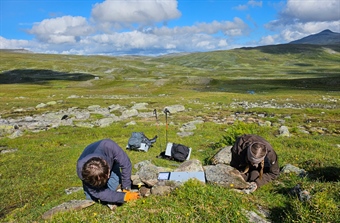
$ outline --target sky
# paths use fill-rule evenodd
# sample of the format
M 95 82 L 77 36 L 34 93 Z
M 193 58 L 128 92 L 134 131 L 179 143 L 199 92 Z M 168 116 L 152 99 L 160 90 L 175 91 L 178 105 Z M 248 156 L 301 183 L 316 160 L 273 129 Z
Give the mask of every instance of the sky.
M 174 53 L 180 53 L 201 52 L 232 49 L 236 48 L 287 43 L 327 29 L 340 33 L 340 0 L 268 0 L 264 1 L 252 0 L 101 0 L 0 0 L 0 49 L 24 49 L 39 53 L 90 55 L 138 55 L 155 56 Z

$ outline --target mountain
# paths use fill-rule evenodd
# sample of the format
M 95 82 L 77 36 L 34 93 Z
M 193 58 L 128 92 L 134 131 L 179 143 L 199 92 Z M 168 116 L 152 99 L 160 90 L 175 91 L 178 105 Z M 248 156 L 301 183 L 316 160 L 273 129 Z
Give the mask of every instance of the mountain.
M 288 44 L 303 44 L 322 45 L 335 45 L 340 44 L 340 33 L 331 32 L 333 31 L 327 29 L 319 33 L 311 35 L 308 36 L 291 42 Z

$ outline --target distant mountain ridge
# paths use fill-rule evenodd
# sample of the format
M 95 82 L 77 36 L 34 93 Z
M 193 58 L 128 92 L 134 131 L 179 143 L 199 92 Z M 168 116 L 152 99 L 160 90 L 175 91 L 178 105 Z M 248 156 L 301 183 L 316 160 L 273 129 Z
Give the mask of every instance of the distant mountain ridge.
M 307 36 L 298 40 L 293 41 L 288 44 L 304 44 L 323 45 L 335 45 L 340 44 L 340 33 L 332 32 L 332 31 L 328 29 L 319 33 Z

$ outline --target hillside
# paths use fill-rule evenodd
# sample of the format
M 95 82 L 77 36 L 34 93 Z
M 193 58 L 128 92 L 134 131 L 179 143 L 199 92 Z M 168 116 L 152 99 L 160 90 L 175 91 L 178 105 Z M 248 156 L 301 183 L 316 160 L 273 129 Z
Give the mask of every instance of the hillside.
M 166 145 L 166 136 L 171 142 L 180 143 L 192 147 L 191 160 L 197 160 L 204 165 L 210 165 L 215 154 L 222 149 L 233 144 L 237 136 L 248 133 L 261 135 L 272 144 L 279 157 L 280 169 L 289 164 L 308 173 L 302 177 L 294 172 L 282 173 L 278 179 L 262 187 L 251 194 L 241 194 L 215 184 L 203 184 L 194 181 L 184 185 L 165 196 L 151 196 L 120 206 L 113 212 L 104 205 L 97 204 L 81 210 L 55 214 L 50 222 L 210 222 L 249 222 L 249 213 L 257 213 L 268 222 L 339 222 L 340 164 L 339 144 L 340 54 L 337 46 L 326 46 L 285 44 L 280 45 L 181 55 L 169 55 L 161 57 L 120 57 L 37 54 L 2 51 L 0 55 L 0 99 L 2 103 L 0 113 L 0 179 L 1 185 L 0 222 L 47 222 L 40 217 L 50 209 L 67 201 L 85 199 L 82 190 L 67 195 L 64 190 L 82 185 L 75 172 L 75 163 L 83 149 L 89 144 L 102 138 L 112 138 L 124 149 L 132 132 L 144 132 L 147 137 L 159 136 L 156 143 L 148 152 L 126 151 L 133 165 L 145 161 L 172 170 L 178 167 L 178 162 L 156 158 Z M 310 194 L 310 200 L 304 201 L 290 191 L 298 185 Z M 166 118 L 163 109 L 167 107 L 179 107 L 183 109 L 172 113 Z M 283 136 L 281 128 L 288 130 Z M 158 117 L 152 112 L 156 109 Z

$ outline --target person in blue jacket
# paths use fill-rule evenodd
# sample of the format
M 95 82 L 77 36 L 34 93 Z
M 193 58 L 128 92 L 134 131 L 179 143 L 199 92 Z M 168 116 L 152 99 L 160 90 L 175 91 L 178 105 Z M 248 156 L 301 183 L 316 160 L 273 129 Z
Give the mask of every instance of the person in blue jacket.
M 86 147 L 80 156 L 77 162 L 77 175 L 82 181 L 86 199 L 93 200 L 105 204 L 122 204 L 129 201 L 138 199 L 140 197 L 138 192 L 131 192 L 131 173 L 132 167 L 131 162 L 128 156 L 120 146 L 110 139 L 104 139 L 99 141 L 98 141 L 91 144 Z

